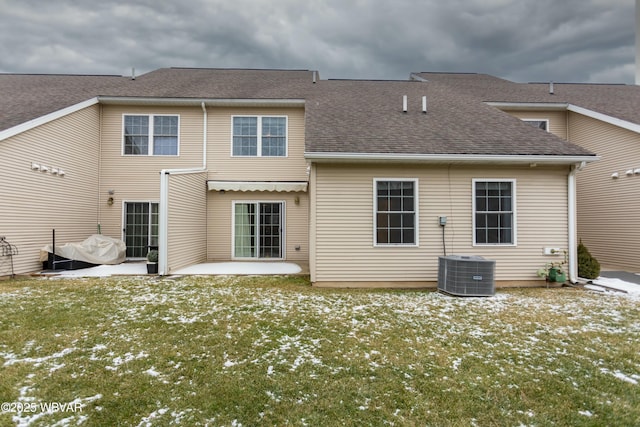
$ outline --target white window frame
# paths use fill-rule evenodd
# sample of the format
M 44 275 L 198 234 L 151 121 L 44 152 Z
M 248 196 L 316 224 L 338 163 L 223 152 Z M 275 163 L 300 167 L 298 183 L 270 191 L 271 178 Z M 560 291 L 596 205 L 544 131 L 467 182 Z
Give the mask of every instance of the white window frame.
M 289 139 L 288 130 L 289 132 L 288 119 L 288 115 L 261 115 L 252 114 L 248 115 L 231 115 L 231 130 L 230 153 L 230 157 L 241 158 L 251 158 L 258 157 L 279 159 L 280 158 L 288 158 Z M 283 156 L 268 156 L 262 155 L 262 118 L 285 118 L 285 152 Z M 233 151 L 234 145 L 234 118 L 257 118 L 257 155 L 234 155 Z
M 391 247 L 400 248 L 412 248 L 419 247 L 419 178 L 373 178 L 373 185 L 373 246 L 376 247 L 387 248 Z M 378 182 L 414 182 L 414 244 L 400 243 L 377 243 L 377 223 L 378 205 L 377 188 Z
M 472 181 L 471 198 L 472 196 L 472 232 L 473 246 L 482 247 L 517 247 L 517 180 L 513 178 L 474 178 Z M 477 243 L 476 238 L 476 183 L 480 183 L 487 182 L 507 182 L 511 183 L 512 189 L 512 220 L 513 224 L 512 229 L 512 243 Z
M 122 129 L 121 134 L 122 138 L 121 147 L 121 155 L 128 157 L 178 157 L 180 154 L 180 134 L 181 118 L 179 114 L 151 114 L 129 113 L 122 113 Z M 125 143 L 126 139 L 125 130 L 125 118 L 129 116 L 144 117 L 149 117 L 149 124 L 148 135 L 149 141 L 147 154 L 125 154 Z M 154 142 L 154 125 L 155 117 L 162 117 L 177 117 L 177 147 L 176 154 L 153 154 Z
M 286 233 L 287 229 L 286 224 L 286 212 L 287 206 L 285 200 L 256 200 L 253 199 L 249 200 L 232 200 L 231 205 L 231 217 L 232 221 L 231 228 L 232 233 L 231 240 L 231 260 L 237 260 L 253 261 L 286 260 Z M 239 257 L 235 256 L 236 218 L 235 214 L 236 208 L 236 204 L 253 204 L 258 205 L 262 203 L 280 203 L 282 207 L 280 215 L 281 229 L 280 238 L 281 252 L 282 256 L 279 258 L 262 258 L 258 256 L 254 257 Z M 260 240 L 259 227 L 256 227 L 256 240 Z
M 520 119 L 524 122 L 530 123 L 531 122 L 545 122 L 546 124 L 546 129 L 544 129 L 548 132 L 550 132 L 549 125 L 550 127 L 550 120 L 546 118 L 522 118 Z

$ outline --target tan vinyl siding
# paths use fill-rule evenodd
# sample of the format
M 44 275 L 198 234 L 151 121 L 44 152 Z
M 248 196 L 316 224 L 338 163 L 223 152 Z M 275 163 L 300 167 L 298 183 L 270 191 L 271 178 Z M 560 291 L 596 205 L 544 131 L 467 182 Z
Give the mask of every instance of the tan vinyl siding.
M 161 169 L 192 168 L 203 167 L 203 110 L 198 107 L 144 107 L 104 105 L 102 112 L 102 145 L 100 221 L 104 232 L 117 237 L 122 237 L 122 210 L 124 201 L 159 201 L 160 176 Z M 289 180 L 304 181 L 308 180 L 304 155 L 304 110 L 299 108 L 284 109 L 260 108 L 209 108 L 207 110 L 207 153 L 208 179 L 227 180 Z M 232 115 L 284 115 L 288 117 L 288 156 L 284 158 L 243 158 L 231 157 Z M 124 114 L 176 114 L 180 116 L 180 139 L 179 156 L 122 156 L 122 122 Z M 111 207 L 106 204 L 108 190 L 114 190 L 114 203 Z M 309 238 L 305 238 L 303 247 L 307 246 Z
M 271 181 L 275 180 L 292 181 L 306 181 L 308 178 L 306 170 L 306 162 L 304 158 L 304 110 L 300 108 L 281 109 L 267 108 L 260 109 L 244 108 L 231 109 L 227 108 L 208 108 L 208 156 L 209 179 L 222 180 L 254 180 Z M 234 115 L 245 116 L 257 115 L 268 116 L 288 116 L 288 157 L 235 157 L 231 156 L 232 148 L 232 119 Z
M 600 263 L 610 268 L 617 268 L 640 272 L 640 216 L 638 212 L 640 208 L 640 175 L 626 176 L 626 170 L 640 168 L 640 135 L 575 113 L 570 113 L 570 141 L 591 150 L 601 157 L 600 161 L 590 164 L 582 171 L 577 173 L 578 236 Z M 613 180 L 611 176 L 616 171 L 620 177 Z
M 144 107 L 104 105 L 102 109 L 101 178 L 100 193 L 100 219 L 104 233 L 122 239 L 122 210 L 124 201 L 159 201 L 160 177 L 159 172 L 163 169 L 188 168 L 202 168 L 203 140 L 203 113 L 200 108 L 166 107 Z M 179 114 L 179 156 L 140 156 L 122 155 L 123 133 L 123 118 L 124 114 Z M 114 190 L 114 204 L 110 206 L 106 204 L 108 190 Z
M 214 261 L 226 261 L 232 259 L 232 213 L 234 201 L 285 201 L 285 259 L 291 261 L 302 261 L 306 263 L 309 258 L 309 198 L 307 193 L 299 192 L 225 192 L 209 191 L 208 200 L 208 259 Z M 299 204 L 295 203 L 296 196 L 299 200 Z M 298 245 L 301 250 L 295 250 Z
M 168 189 L 169 195 L 168 222 L 169 226 L 168 235 L 168 268 L 166 273 L 170 273 L 175 270 L 189 265 L 204 262 L 207 258 L 206 212 L 207 205 L 206 197 L 206 172 L 187 174 L 170 174 Z
M 2 172 L 2 182 L 0 192 L 0 236 L 5 236 L 7 241 L 17 246 L 20 254 L 13 258 L 16 274 L 40 270 L 42 265 L 39 260 L 41 246 L 51 243 L 51 230 L 56 228 L 57 244 L 82 241 L 97 231 L 99 128 L 98 106 L 92 106 L 9 138 L 0 142 L 0 168 Z M 64 170 L 65 176 L 56 176 L 49 172 L 32 171 L 31 162 Z M 0 258 L 0 276 L 10 273 L 10 268 L 5 259 Z
M 441 227 L 437 224 L 439 216 L 448 216 L 445 239 L 448 254 L 473 254 L 496 260 L 496 280 L 501 281 L 537 281 L 536 270 L 551 260 L 543 255 L 543 246 L 567 248 L 567 168 L 501 168 L 475 168 L 456 166 L 403 166 L 393 167 L 315 164 L 314 169 L 316 202 L 312 209 L 315 214 L 316 230 L 312 238 L 316 243 L 314 259 L 310 261 L 312 280 L 316 282 L 407 282 L 436 281 L 438 256 L 443 254 Z M 419 247 L 373 247 L 373 178 L 417 178 L 419 182 Z M 517 246 L 473 246 L 472 213 L 472 181 L 474 179 L 516 179 Z
M 549 126 L 548 131 L 563 139 L 567 139 L 567 111 L 508 111 L 508 113 L 521 119 L 542 120 L 549 120 Z

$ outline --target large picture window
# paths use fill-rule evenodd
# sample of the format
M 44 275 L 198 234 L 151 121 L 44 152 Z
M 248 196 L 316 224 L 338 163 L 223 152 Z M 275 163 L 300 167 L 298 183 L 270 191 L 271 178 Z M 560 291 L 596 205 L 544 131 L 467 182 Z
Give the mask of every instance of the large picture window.
M 492 181 L 474 180 L 474 244 L 481 245 L 515 245 L 516 239 L 515 216 L 515 180 L 498 180 Z
M 375 214 L 374 221 L 375 235 L 375 245 L 404 245 L 415 246 L 417 242 L 417 180 L 385 180 L 379 179 L 374 181 L 375 201 Z
M 124 115 L 123 146 L 123 153 L 126 155 L 152 155 L 156 156 L 171 155 L 178 155 L 178 149 L 179 119 L 177 115 Z
M 287 117 L 275 116 L 233 116 L 232 156 L 277 157 L 285 157 L 287 154 Z

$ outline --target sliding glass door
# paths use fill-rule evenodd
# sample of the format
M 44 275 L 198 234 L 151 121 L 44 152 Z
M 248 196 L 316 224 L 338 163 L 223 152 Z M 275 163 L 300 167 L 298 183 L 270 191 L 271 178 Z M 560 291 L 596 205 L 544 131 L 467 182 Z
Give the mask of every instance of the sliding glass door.
M 283 202 L 235 202 L 234 207 L 234 244 L 233 253 L 235 258 L 283 258 L 282 242 Z

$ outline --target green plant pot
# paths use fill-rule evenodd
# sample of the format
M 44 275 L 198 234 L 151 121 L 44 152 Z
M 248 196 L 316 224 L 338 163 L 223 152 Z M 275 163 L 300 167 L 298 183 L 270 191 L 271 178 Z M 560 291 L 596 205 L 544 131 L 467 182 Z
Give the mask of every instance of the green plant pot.
M 158 264 L 156 263 L 146 263 L 148 275 L 149 274 L 157 274 L 158 272 Z
M 550 268 L 549 271 L 548 278 L 550 282 L 558 282 L 562 283 L 566 281 L 566 273 L 562 272 L 555 268 Z

